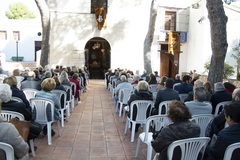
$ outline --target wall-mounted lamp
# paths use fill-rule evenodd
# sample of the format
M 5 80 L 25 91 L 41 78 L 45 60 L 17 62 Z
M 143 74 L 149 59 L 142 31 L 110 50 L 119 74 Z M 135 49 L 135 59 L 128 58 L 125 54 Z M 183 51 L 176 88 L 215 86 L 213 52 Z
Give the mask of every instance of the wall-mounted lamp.
M 206 18 L 204 16 L 202 17 L 198 20 L 198 23 L 202 23 L 202 21 Z
M 193 10 L 194 9 L 198 9 L 199 8 L 199 4 L 197 3 L 193 4 L 192 5 Z

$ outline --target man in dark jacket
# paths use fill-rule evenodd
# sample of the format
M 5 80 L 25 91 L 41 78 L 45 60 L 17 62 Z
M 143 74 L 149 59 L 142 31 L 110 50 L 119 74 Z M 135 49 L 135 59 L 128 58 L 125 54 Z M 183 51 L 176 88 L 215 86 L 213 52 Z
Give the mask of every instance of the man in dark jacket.
M 176 86 L 175 87 L 174 89 L 180 93 L 178 94 L 187 93 L 187 94 L 192 91 L 193 91 L 193 87 L 191 84 L 190 86 L 191 78 L 189 75 L 185 75 L 182 80 L 182 83 Z
M 232 99 L 232 94 L 227 92 L 223 83 L 222 82 L 218 82 L 214 84 L 214 92 L 215 92 L 211 97 L 210 102 L 212 103 L 213 111 L 212 109 L 212 114 L 214 114 L 215 113 L 215 109 L 218 103 L 225 101 L 231 101 Z
M 39 90 L 41 90 L 41 83 L 35 79 L 35 73 L 33 71 L 29 71 L 28 74 L 28 75 L 27 79 L 21 82 L 21 89 L 29 88 Z
M 166 87 L 165 89 L 159 90 L 159 92 L 157 94 L 156 101 L 154 105 L 153 115 L 154 113 L 154 115 L 158 114 L 159 104 L 164 101 L 175 100 L 180 100 L 179 95 L 179 93 L 177 91 L 173 90 L 173 88 L 174 80 L 172 78 L 168 78 L 166 81 L 165 85 Z

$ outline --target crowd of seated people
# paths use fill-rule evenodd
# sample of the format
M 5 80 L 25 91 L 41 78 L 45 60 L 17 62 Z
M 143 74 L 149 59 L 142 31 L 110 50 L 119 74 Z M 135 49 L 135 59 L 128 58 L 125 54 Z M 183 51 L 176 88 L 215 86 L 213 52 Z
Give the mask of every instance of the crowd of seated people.
M 176 140 L 200 136 L 200 127 L 194 122 L 189 122 L 192 116 L 203 114 L 212 115 L 215 113 L 215 106 L 221 102 L 230 101 L 234 101 L 223 108 L 222 112 L 209 123 L 206 133 L 207 137 L 213 138 L 213 135 L 217 136 L 217 141 L 211 141 L 211 145 L 209 144 L 204 154 L 204 159 L 214 159 L 212 160 L 222 159 L 227 146 L 236 142 L 240 142 L 240 134 L 239 125 L 240 119 L 235 117 L 240 117 L 238 114 L 240 113 L 240 89 L 235 87 L 234 85 L 229 82 L 217 82 L 212 86 L 210 82 L 204 82 L 201 80 L 199 75 L 184 75 L 181 79 L 179 73 L 173 79 L 165 75 L 160 77 L 160 81 L 156 83 L 156 76 L 152 73 L 148 75 L 146 71 L 141 75 L 138 69 L 135 74 L 132 74 L 132 82 L 127 85 L 130 89 L 130 84 L 133 86 L 138 85 L 137 89 L 132 91 L 132 95 L 129 96 L 128 105 L 129 107 L 134 100 L 141 100 L 152 99 L 152 93 L 145 89 L 140 87 L 144 85 L 158 84 L 157 96 L 152 109 L 151 116 L 159 114 L 163 114 L 167 113 L 167 115 L 173 123 L 163 128 L 162 129 L 152 142 L 152 146 L 156 152 L 160 153 L 159 160 L 166 159 L 166 152 L 169 145 Z M 124 70 L 115 70 L 115 72 L 108 72 L 106 76 L 108 84 L 112 84 L 112 80 L 116 82 L 117 91 L 120 87 L 122 82 L 121 79 L 124 74 L 124 83 L 128 83 L 126 79 L 130 76 L 125 76 Z M 160 112 L 158 110 L 159 104 L 164 101 L 170 101 L 168 108 L 168 111 Z M 180 102 L 179 94 L 187 94 L 187 98 Z M 136 118 L 137 110 L 128 110 L 128 116 L 132 111 Z M 140 125 L 138 123 L 135 132 L 138 132 Z M 231 127 L 226 128 L 226 123 Z M 235 137 L 234 131 L 238 133 Z M 234 134 L 234 135 L 231 139 L 231 134 Z M 221 155 L 216 153 L 221 152 Z M 114 93 L 117 93 L 116 89 Z M 178 159 L 178 156 L 174 158 Z
M 60 119 L 60 112 L 59 110 L 63 99 L 58 99 L 55 94 L 50 91 L 55 90 L 61 90 L 66 91 L 63 85 L 70 85 L 70 81 L 76 84 L 76 93 L 75 97 L 80 103 L 80 92 L 83 87 L 85 93 L 87 88 L 86 86 L 88 82 L 87 78 L 88 76 L 83 69 L 79 69 L 75 68 L 75 70 L 70 67 L 65 68 L 57 65 L 55 69 L 51 68 L 45 68 L 41 67 L 36 68 L 33 70 L 27 69 L 23 70 L 17 69 L 19 68 L 13 70 L 12 74 L 7 74 L 0 85 L 0 98 L 1 102 L 0 104 L 2 110 L 12 111 L 20 113 L 24 116 L 25 120 L 30 122 L 30 129 L 27 142 L 29 143 L 29 140 L 37 138 L 40 134 L 45 135 L 47 134 L 47 126 L 42 127 L 39 123 L 35 122 L 35 114 L 31 107 L 28 99 L 23 90 L 32 89 L 37 91 L 34 97 L 46 98 L 54 101 L 55 108 L 54 115 L 54 119 L 56 120 Z M 17 153 L 19 150 L 12 141 L 15 140 L 19 141 L 15 144 L 20 143 L 20 139 L 16 139 L 16 135 L 15 130 L 11 129 L 13 135 L 12 140 L 7 140 L 9 139 L 4 140 L 0 138 L 2 142 L 6 141 L 13 146 L 16 151 L 15 158 L 20 158 L 26 155 L 25 149 L 29 150 L 29 147 L 26 148 L 23 143 L 21 149 L 23 153 Z M 1 131 L 1 135 L 10 134 L 1 129 Z M 71 98 L 68 96 L 71 94 L 67 93 L 67 101 Z M 21 99 L 15 102 L 14 97 Z M 55 132 L 51 131 L 53 137 Z M 34 150 L 38 149 L 35 145 Z M 6 126 L 7 128 L 11 128 L 11 126 Z M 85 82 L 79 83 L 84 80 Z M 2 156 L 0 151 L 0 157 Z

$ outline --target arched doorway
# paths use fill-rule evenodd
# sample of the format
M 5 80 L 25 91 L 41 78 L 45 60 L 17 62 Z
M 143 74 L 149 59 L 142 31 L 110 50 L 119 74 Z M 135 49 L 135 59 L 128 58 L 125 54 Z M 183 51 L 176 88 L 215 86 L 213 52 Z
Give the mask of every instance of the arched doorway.
M 111 66 L 110 67 L 111 61 L 110 63 L 111 57 L 111 51 L 110 44 L 104 38 L 98 37 L 94 37 L 87 42 L 85 46 L 85 67 L 86 65 L 89 70 L 90 74 L 90 79 L 104 79 L 104 74 Z

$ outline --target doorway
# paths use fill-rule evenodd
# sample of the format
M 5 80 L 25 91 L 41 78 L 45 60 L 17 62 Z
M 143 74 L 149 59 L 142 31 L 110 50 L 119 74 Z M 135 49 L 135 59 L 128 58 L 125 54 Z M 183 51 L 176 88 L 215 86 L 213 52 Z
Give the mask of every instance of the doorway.
M 104 79 L 104 74 L 111 66 L 110 67 L 111 61 L 111 51 L 110 44 L 104 38 L 98 37 L 94 37 L 87 42 L 85 46 L 85 67 L 86 65 L 89 70 L 90 74 L 90 79 Z
M 160 59 L 161 59 L 160 62 L 160 76 L 162 76 L 166 75 L 166 76 L 174 79 L 175 75 L 178 74 L 178 70 L 179 58 L 179 54 L 177 54 L 173 55 L 166 52 L 161 52 Z

